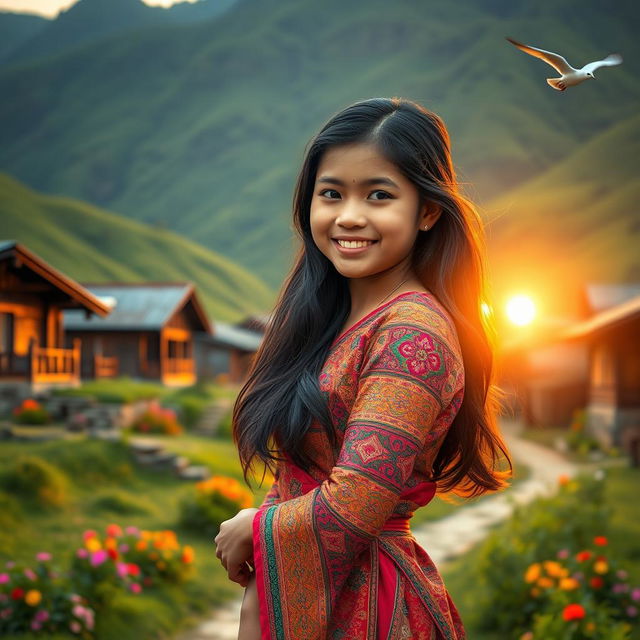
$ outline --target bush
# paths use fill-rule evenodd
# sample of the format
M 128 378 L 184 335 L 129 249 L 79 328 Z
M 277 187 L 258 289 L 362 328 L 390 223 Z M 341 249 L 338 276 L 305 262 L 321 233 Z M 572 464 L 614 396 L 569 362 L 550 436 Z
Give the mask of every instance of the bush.
M 140 500 L 133 497 L 127 492 L 117 489 L 105 490 L 97 497 L 92 501 L 92 508 L 98 511 L 111 512 L 120 515 L 142 515 L 147 514 L 151 511 L 148 506 Z
M 500 633 L 500 637 L 524 640 L 621 640 L 628 637 L 628 621 L 637 617 L 640 589 L 632 589 L 626 582 L 627 575 L 605 551 L 608 542 L 604 532 L 611 511 L 604 503 L 604 475 L 601 471 L 592 476 L 581 476 L 573 480 L 561 476 L 558 494 L 550 498 L 539 499 L 526 507 L 518 508 L 503 528 L 492 533 L 481 547 L 477 560 L 471 570 L 471 580 L 478 585 L 478 594 L 475 624 L 482 629 Z
M 43 425 L 51 422 L 51 416 L 36 400 L 28 398 L 23 401 L 19 406 L 13 409 L 13 421 L 18 424 Z
M 221 476 L 212 476 L 212 477 L 195 485 L 194 493 L 185 496 L 180 504 L 180 524 L 186 528 L 206 537 L 214 537 L 218 534 L 221 522 L 235 516 L 239 510 L 253 506 L 253 497 L 250 491 L 243 487 L 237 479 Z
M 2 486 L 16 496 L 30 501 L 34 501 L 41 505 L 58 507 L 64 504 L 66 500 L 68 481 L 67 477 L 58 469 L 44 460 L 36 456 L 23 455 L 19 457 L 3 475 L 1 479 Z
M 216 432 L 216 436 L 220 438 L 228 439 L 232 439 L 232 422 L 233 410 L 230 410 L 225 414 L 220 421 Z
M 145 433 L 157 433 L 171 435 L 180 435 L 183 431 L 183 427 L 178 422 L 176 418 L 176 414 L 174 410 L 161 407 L 159 404 L 155 403 L 150 405 L 149 409 L 131 423 L 130 428 L 134 431 Z

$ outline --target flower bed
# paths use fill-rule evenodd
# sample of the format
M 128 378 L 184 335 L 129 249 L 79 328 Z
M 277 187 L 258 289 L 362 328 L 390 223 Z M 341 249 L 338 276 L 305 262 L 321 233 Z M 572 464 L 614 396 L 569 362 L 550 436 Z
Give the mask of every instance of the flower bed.
M 35 568 L 9 561 L 0 576 L 0 635 L 30 631 L 46 633 L 65 631 L 87 639 L 94 638 L 95 618 L 105 609 L 117 591 L 124 590 L 136 594 L 161 582 L 181 583 L 190 576 L 194 557 L 193 547 L 181 546 L 172 530 L 154 531 L 141 530 L 136 527 L 127 527 L 123 530 L 118 524 L 109 524 L 103 537 L 94 530 L 84 531 L 82 545 L 77 549 L 68 571 L 54 570 L 50 564 L 51 554 L 43 551 L 37 554 Z

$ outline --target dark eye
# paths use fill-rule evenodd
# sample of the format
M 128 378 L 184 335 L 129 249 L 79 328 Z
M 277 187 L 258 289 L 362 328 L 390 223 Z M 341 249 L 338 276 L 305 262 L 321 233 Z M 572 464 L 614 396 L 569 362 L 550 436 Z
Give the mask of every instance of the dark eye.
M 377 193 L 384 194 L 385 198 L 381 198 L 383 199 L 392 198 L 392 196 L 386 192 L 382 190 L 377 190 L 371 193 Z M 377 199 L 382 199 L 380 198 L 374 198 Z
M 338 193 L 336 190 L 330 189 L 325 189 L 321 191 L 320 190 L 319 195 L 323 195 L 329 192 Z M 336 199 L 334 198 L 329 198 L 332 199 Z

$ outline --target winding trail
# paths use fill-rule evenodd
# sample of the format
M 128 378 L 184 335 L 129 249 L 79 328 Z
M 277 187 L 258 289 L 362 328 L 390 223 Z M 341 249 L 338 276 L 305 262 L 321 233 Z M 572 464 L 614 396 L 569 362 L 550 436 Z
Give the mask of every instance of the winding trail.
M 445 518 L 416 527 L 413 533 L 419 544 L 425 548 L 438 567 L 464 553 L 485 537 L 491 527 L 508 518 L 516 505 L 525 504 L 539 496 L 552 494 L 557 488 L 559 475 L 573 476 L 578 471 L 578 466 L 568 461 L 556 451 L 518 437 L 522 427 L 518 421 L 501 418 L 501 428 L 513 458 L 526 464 L 530 469 L 530 476 L 504 493 L 484 498 L 477 503 L 461 508 Z M 237 640 L 242 593 L 238 598 L 213 611 L 210 618 L 195 628 L 182 633 L 175 640 Z

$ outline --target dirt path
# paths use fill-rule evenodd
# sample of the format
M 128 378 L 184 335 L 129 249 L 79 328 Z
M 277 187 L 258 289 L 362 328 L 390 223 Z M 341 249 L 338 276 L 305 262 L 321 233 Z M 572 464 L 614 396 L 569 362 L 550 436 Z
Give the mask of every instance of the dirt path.
M 436 564 L 440 565 L 464 553 L 487 535 L 490 527 L 510 517 L 515 504 L 526 504 L 538 496 L 551 494 L 557 487 L 559 475 L 573 476 L 576 472 L 577 466 L 569 462 L 553 450 L 522 439 L 518 435 L 521 428 L 519 422 L 501 419 L 501 428 L 514 459 L 525 462 L 531 471 L 529 478 L 513 487 L 508 493 L 485 498 L 481 502 L 462 508 L 444 519 L 415 528 L 413 532 L 418 543 L 425 548 Z M 237 640 L 237 635 L 242 589 L 238 586 L 239 598 L 212 613 L 211 618 L 197 627 L 179 636 L 176 640 Z

